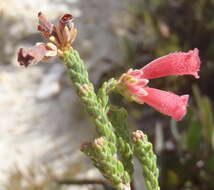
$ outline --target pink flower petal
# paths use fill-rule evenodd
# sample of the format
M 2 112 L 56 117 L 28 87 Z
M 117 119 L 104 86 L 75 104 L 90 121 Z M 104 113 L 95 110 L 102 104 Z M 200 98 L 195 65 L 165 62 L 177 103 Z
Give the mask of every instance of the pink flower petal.
M 132 70 L 134 69 L 131 69 L 126 73 L 136 78 L 142 78 L 143 74 L 143 71 L 138 69 Z
M 146 86 L 149 82 L 149 80 L 145 79 L 139 79 L 136 83 L 136 85 L 141 86 Z
M 144 71 L 143 72 L 143 78 L 149 79 L 162 77 L 170 75 L 192 75 L 196 78 L 200 78 L 197 72 L 200 70 L 200 64 L 199 51 L 196 47 L 194 50 L 190 50 L 189 52 L 184 52 L 172 53 L 168 55 L 159 58 L 151 62 L 140 70 Z
M 30 64 L 32 63 L 34 64 L 39 62 L 40 61 L 44 58 L 47 51 L 44 44 L 40 44 L 42 45 L 37 45 L 27 49 L 28 48 L 20 48 L 18 55 L 18 63 L 19 61 L 20 65 L 22 65 L 26 67 Z
M 20 49 L 18 53 L 18 62 L 22 65 L 26 67 L 30 64 L 35 64 L 41 61 L 41 60 L 48 59 L 57 55 L 57 48 L 54 44 L 50 43 L 44 44 L 45 43 L 40 43 L 30 48 L 20 48 Z
M 45 39 L 49 40 L 49 37 L 52 35 L 53 31 L 54 25 L 49 21 L 48 20 L 42 12 L 39 12 L 38 15 L 39 21 L 38 30 L 42 33 L 45 38 Z
M 144 89 L 148 94 L 147 96 L 143 96 L 136 94 L 138 101 L 140 101 L 144 102 L 149 105 L 153 107 L 164 114 L 165 114 L 170 116 L 176 120 L 180 120 L 185 116 L 187 111 L 186 108 L 188 101 L 189 95 L 185 95 L 179 96 L 173 93 L 156 89 L 147 87 L 144 88 Z
M 147 96 L 148 94 L 148 93 L 143 87 L 135 85 L 129 85 L 131 86 L 127 86 L 129 87 L 127 88 L 131 96 L 134 96 L 132 97 L 136 96 L 137 93 L 137 96 Z M 137 102 L 140 103 L 144 103 L 142 102 Z

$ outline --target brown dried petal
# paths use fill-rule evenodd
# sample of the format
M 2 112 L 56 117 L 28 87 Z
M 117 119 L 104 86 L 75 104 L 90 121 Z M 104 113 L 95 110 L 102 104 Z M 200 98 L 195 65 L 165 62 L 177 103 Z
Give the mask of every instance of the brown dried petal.
M 65 14 L 62 18 L 61 16 L 60 23 L 65 26 L 66 26 L 70 29 L 71 28 L 70 25 L 71 25 L 73 20 L 73 16 L 70 14 Z
M 53 29 L 56 31 L 57 37 L 59 41 L 61 46 L 66 46 L 66 45 L 68 42 L 69 37 L 66 35 L 70 32 L 68 32 L 72 26 L 73 25 L 72 20 L 73 20 L 73 16 L 70 14 L 65 14 L 64 16 L 60 18 L 58 25 Z M 67 34 L 66 32 L 66 28 L 68 29 Z
M 75 28 L 71 30 L 70 33 L 70 43 L 72 44 L 75 39 L 76 39 L 77 33 L 77 29 Z
M 20 48 L 19 52 L 18 53 L 18 63 L 19 61 L 20 65 L 22 65 L 26 67 L 30 64 L 33 63 L 33 64 L 37 63 L 43 59 L 44 58 L 47 51 L 45 45 L 46 44 L 40 44 L 28 49 Z
M 51 36 L 53 31 L 53 27 L 54 25 L 50 22 L 48 20 L 42 12 L 39 12 L 38 14 L 39 22 L 38 29 L 41 33 L 42 31 L 42 33 L 47 40 L 50 36 Z
M 59 22 L 59 25 L 55 27 L 54 26 L 54 30 L 56 33 L 56 38 L 58 41 L 61 47 L 62 46 L 64 45 L 64 41 L 63 37 L 62 32 L 64 30 L 64 26 L 63 28 L 62 26 Z
M 76 32 L 77 34 L 76 28 L 74 26 L 73 20 L 73 16 L 70 14 L 65 14 L 59 21 L 59 23 L 57 27 L 55 28 L 56 30 L 57 35 L 60 42 L 60 45 L 63 47 L 67 47 L 72 44 L 70 43 L 73 42 L 76 37 Z

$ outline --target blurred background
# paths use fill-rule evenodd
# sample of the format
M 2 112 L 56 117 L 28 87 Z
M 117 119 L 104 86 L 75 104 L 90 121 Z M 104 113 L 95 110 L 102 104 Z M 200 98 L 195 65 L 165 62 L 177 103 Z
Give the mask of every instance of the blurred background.
M 50 20 L 55 21 L 65 13 L 71 13 L 75 18 L 79 34 L 74 46 L 78 50 L 85 61 L 89 70 L 91 79 L 97 88 L 106 80 L 111 77 L 118 77 L 130 68 L 141 68 L 152 60 L 168 53 L 178 51 L 187 51 L 196 47 L 200 50 L 200 55 L 202 62 L 202 68 L 200 72 L 200 80 L 195 80 L 192 76 L 176 77 L 168 77 L 151 81 L 151 86 L 165 90 L 169 90 L 181 95 L 187 93 L 191 95 L 188 114 L 183 121 L 177 122 L 147 106 L 127 102 L 117 95 L 112 95 L 112 102 L 126 107 L 129 111 L 130 131 L 140 129 L 147 133 L 158 156 L 158 163 L 160 170 L 160 179 L 161 189 L 170 190 L 214 190 L 214 121 L 213 117 L 214 78 L 214 0 L 107 0 L 7 0 L 0 0 L 0 141 L 0 190 L 90 190 L 111 189 L 93 166 L 87 157 L 79 151 L 80 144 L 91 139 L 96 135 L 88 117 L 84 111 L 66 75 L 64 66 L 56 59 L 48 62 L 25 68 L 18 66 L 16 53 L 20 47 L 31 47 L 34 43 L 42 40 L 37 31 L 37 13 L 42 10 Z M 143 171 L 137 171 L 135 181 L 137 189 L 143 189 L 142 179 L 139 173 Z

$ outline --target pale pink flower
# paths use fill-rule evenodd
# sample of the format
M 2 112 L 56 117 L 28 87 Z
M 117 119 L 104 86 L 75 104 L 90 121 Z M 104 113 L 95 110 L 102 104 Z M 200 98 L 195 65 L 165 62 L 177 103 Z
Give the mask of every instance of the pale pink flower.
M 200 69 L 200 59 L 198 54 L 199 52 L 197 48 L 186 53 L 182 52 L 169 54 L 153 61 L 141 69 L 137 70 L 130 70 L 126 73 L 122 75 L 118 81 L 118 85 L 117 88 L 120 93 L 121 94 L 130 100 L 141 104 L 145 103 L 153 107 L 159 111 L 165 114 L 170 116 L 176 120 L 181 120 L 185 116 L 187 111 L 186 109 L 188 102 L 189 95 L 185 95 L 179 96 L 173 93 L 152 88 L 148 87 L 149 79 L 157 78 L 170 75 L 192 75 L 196 77 L 194 78 L 199 78 L 198 72 Z
M 18 61 L 20 64 L 21 65 L 26 67 L 30 64 L 35 64 L 45 59 L 47 59 L 51 57 L 53 57 L 57 55 L 57 49 L 55 45 L 51 44 L 48 44 L 40 43 L 30 48 L 20 48 L 18 54 Z

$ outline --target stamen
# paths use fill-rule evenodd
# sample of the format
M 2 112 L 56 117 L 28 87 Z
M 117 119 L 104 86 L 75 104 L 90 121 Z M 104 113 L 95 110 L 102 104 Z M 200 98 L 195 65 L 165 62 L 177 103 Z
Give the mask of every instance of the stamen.
M 56 46 L 60 47 L 60 45 L 56 38 L 57 37 L 51 36 L 50 35 L 49 40 L 55 44 Z

